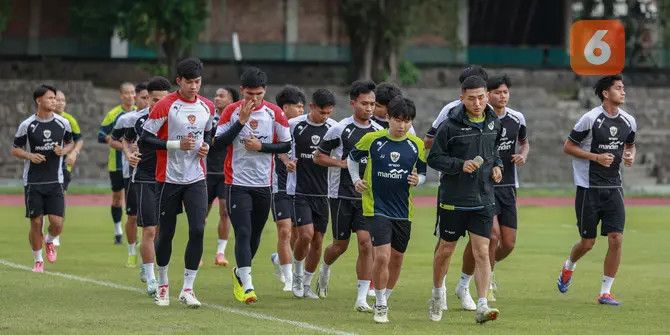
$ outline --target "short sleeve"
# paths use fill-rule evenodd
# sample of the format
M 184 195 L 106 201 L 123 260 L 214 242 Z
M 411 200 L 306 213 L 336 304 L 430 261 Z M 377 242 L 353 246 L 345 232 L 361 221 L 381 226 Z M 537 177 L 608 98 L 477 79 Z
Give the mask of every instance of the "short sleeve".
M 24 148 L 27 142 L 27 131 L 29 123 L 27 122 L 22 122 L 19 126 L 15 135 L 13 146 L 17 148 Z
M 166 121 L 171 103 L 172 99 L 162 99 L 151 109 L 145 122 L 144 121 L 143 129 L 155 135 L 159 135 L 157 134 Z
M 318 148 L 320 152 L 330 155 L 332 150 L 340 146 L 340 134 L 342 133 L 343 127 L 342 125 L 338 123 L 327 131 L 323 139 Z
M 580 118 L 571 132 L 569 138 L 573 143 L 579 144 L 586 138 L 591 130 L 594 120 L 590 113 L 587 113 Z

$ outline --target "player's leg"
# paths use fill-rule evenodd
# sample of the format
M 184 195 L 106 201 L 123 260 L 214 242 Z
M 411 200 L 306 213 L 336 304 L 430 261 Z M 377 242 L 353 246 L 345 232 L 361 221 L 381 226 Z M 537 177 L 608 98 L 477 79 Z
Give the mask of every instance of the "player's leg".
M 182 189 L 180 185 L 165 183 L 158 184 L 158 211 L 159 225 L 160 227 L 155 245 L 156 263 L 158 271 L 158 290 L 155 300 L 156 304 L 160 306 L 165 306 L 169 305 L 169 294 L 168 265 L 171 257 L 172 247 L 172 240 L 175 233 L 177 214 L 182 205 Z
M 251 277 L 251 268 L 252 252 L 251 248 L 252 232 L 252 213 L 254 210 L 252 203 L 252 196 L 250 188 L 235 185 L 231 185 L 228 189 L 228 195 L 227 199 L 228 211 L 235 236 L 235 252 L 237 267 L 233 269 L 233 295 L 239 302 L 252 303 L 256 301 L 254 289 Z M 253 293 L 253 298 L 250 294 Z
M 596 242 L 597 230 L 597 225 L 600 220 L 599 209 L 599 202 L 597 190 L 586 189 L 578 186 L 575 199 L 575 209 L 577 220 L 577 226 L 581 239 L 573 245 L 568 258 L 563 265 L 557 281 L 557 287 L 561 293 L 566 293 L 572 282 L 572 275 L 575 270 L 577 261 L 593 248 Z
M 444 279 L 448 272 L 449 264 L 459 238 L 465 235 L 465 227 L 462 221 L 461 212 L 457 211 L 438 208 L 437 221 L 437 228 L 439 239 L 437 247 L 434 254 L 433 265 L 433 282 L 432 295 L 428 303 L 428 316 L 431 321 L 440 321 L 442 317 L 442 311 L 445 309 L 443 305 L 446 288 L 444 284 Z
M 391 252 L 389 262 L 389 278 L 387 282 L 385 294 L 387 299 L 389 298 L 399 279 L 402 265 L 404 258 L 404 254 L 407 248 L 411 234 L 411 225 L 410 221 L 398 220 L 394 220 L 392 223 Z
M 322 252 L 323 238 L 327 230 L 328 214 L 328 204 L 326 198 L 314 197 L 306 198 L 308 206 L 307 208 L 309 217 L 305 219 L 312 222 L 314 232 L 310 244 L 308 253 L 305 262 L 304 296 L 315 299 L 320 298 L 311 289 L 311 280 L 318 266 Z
M 219 220 L 217 228 L 218 239 L 217 242 L 217 253 L 216 264 L 226 267 L 229 263 L 225 256 L 225 251 L 229 237 L 231 228 L 230 224 L 230 220 L 228 215 L 226 201 L 224 197 L 220 197 L 219 200 Z M 225 193 L 225 189 L 224 191 L 221 193 Z
M 293 252 L 294 263 L 293 284 L 293 292 L 294 296 L 301 298 L 305 295 L 304 286 L 310 283 L 305 281 L 305 259 L 310 249 L 310 244 L 314 235 L 314 226 L 312 221 L 311 210 L 305 198 L 301 196 L 295 196 L 293 203 L 294 212 L 298 235 Z
M 48 215 L 49 225 L 46 236 L 44 238 L 47 260 L 51 263 L 55 262 L 57 258 L 57 252 L 54 240 L 61 234 L 63 227 L 63 220 L 65 212 L 64 192 L 62 186 L 59 184 L 50 184 L 48 185 L 42 185 L 40 188 L 42 194 L 42 198 L 44 202 L 43 209 L 43 214 Z
M 122 225 L 123 203 L 123 192 L 124 188 L 123 181 L 123 176 L 121 171 L 109 171 L 112 193 L 111 214 L 114 226 L 115 235 L 114 240 L 114 244 L 121 244 L 121 241 L 123 232 Z
M 493 219 L 494 208 L 486 208 L 478 211 L 464 213 L 464 222 L 469 233 L 473 253 L 475 260 L 475 279 L 478 297 L 475 319 L 477 323 L 481 323 L 496 320 L 499 314 L 498 310 L 488 306 L 487 292 L 490 286 L 491 276 L 491 263 L 489 257 L 490 236 L 492 235 Z
M 623 198 L 623 192 L 619 189 L 607 189 L 602 192 L 609 192 L 609 200 L 603 207 L 603 214 L 601 232 L 602 235 L 606 235 L 608 239 L 608 248 L 604 262 L 604 270 L 601 287 L 600 295 L 598 300 L 600 304 L 616 305 L 620 304 L 611 293 L 611 288 L 619 268 L 622 253 L 623 233 L 625 222 L 625 210 Z
M 184 186 L 183 196 L 182 200 L 184 204 L 189 227 L 188 240 L 184 257 L 184 265 L 185 263 L 183 287 L 178 299 L 187 306 L 191 308 L 197 308 L 202 305 L 197 299 L 193 289 L 203 251 L 204 230 L 207 212 L 206 182 L 202 180 L 191 184 Z
M 495 252 L 495 262 L 498 262 L 506 258 L 513 250 L 515 246 L 517 229 L 517 221 L 516 192 L 516 188 L 510 186 L 505 192 L 505 199 L 502 204 L 500 212 L 497 216 L 500 229 L 500 238 L 497 249 Z
M 138 226 L 142 227 L 140 253 L 142 260 L 140 280 L 147 283 L 147 295 L 154 296 L 158 287 L 154 272 L 155 254 L 155 248 L 156 228 L 158 224 L 156 197 L 156 184 L 152 183 L 137 183 L 133 189 L 136 195 L 138 212 L 137 219 Z
M 329 199 L 330 212 L 332 220 L 332 231 L 333 239 L 332 243 L 325 248 L 323 256 L 323 261 L 319 273 L 319 277 L 317 285 L 317 293 L 322 299 L 327 296 L 330 273 L 330 268 L 339 257 L 347 250 L 351 233 L 351 229 L 349 223 L 352 218 L 349 201 L 341 199 Z
M 34 259 L 33 272 L 43 272 L 44 266 L 44 262 L 42 252 L 44 240 L 43 237 L 43 213 L 44 201 L 41 195 L 38 191 L 36 185 L 26 185 L 24 189 L 25 213 L 25 217 L 29 219 L 30 226 L 28 236 Z
M 389 266 L 391 255 L 391 249 L 392 229 L 390 220 L 386 220 L 375 217 L 369 217 L 372 222 L 368 222 L 368 227 L 370 227 L 373 242 L 373 246 L 376 252 L 376 256 L 373 261 L 373 279 L 376 284 L 375 293 L 376 298 L 373 310 L 373 320 L 378 323 L 385 323 L 389 322 L 388 317 L 388 308 L 386 292 L 387 285 L 389 278 Z
M 361 312 L 373 312 L 369 306 L 366 301 L 367 294 L 370 288 L 370 284 L 372 277 L 373 258 L 372 257 L 373 249 L 370 235 L 365 219 L 362 214 L 362 202 L 358 200 L 352 200 L 352 214 L 351 229 L 356 232 L 358 248 L 358 256 L 356 266 L 356 271 L 358 280 L 357 289 L 357 296 L 355 308 Z
M 292 246 L 295 244 L 290 241 L 298 234 L 292 234 L 292 229 L 293 201 L 292 197 L 283 192 L 272 194 L 271 201 L 272 214 L 277 228 L 277 251 L 271 255 L 270 259 L 275 270 L 275 275 L 280 282 L 284 283 L 283 291 L 287 292 L 292 291 L 293 275 Z
M 126 222 L 125 227 L 128 251 L 128 257 L 126 266 L 133 268 L 137 266 L 137 252 L 136 248 L 137 236 L 137 203 L 134 191 L 132 190 L 134 185 L 128 177 L 123 181 L 126 186 L 125 190 L 126 210 Z

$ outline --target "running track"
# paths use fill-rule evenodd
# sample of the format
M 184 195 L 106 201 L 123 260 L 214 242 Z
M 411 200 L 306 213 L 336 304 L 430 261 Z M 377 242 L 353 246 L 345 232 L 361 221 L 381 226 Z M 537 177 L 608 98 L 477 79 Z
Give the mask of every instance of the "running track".
M 98 194 L 86 195 L 79 194 L 75 195 L 66 195 L 66 202 L 68 206 L 108 206 L 111 200 L 111 196 L 107 194 Z M 518 204 L 522 206 L 574 206 L 574 198 L 564 197 L 541 197 L 527 198 L 523 197 L 518 199 Z M 639 206 L 670 206 L 670 198 L 625 198 L 626 205 Z M 0 206 L 20 206 L 24 205 L 24 195 L 0 195 Z M 436 198 L 427 196 L 415 197 L 415 203 L 417 207 L 434 207 L 436 204 Z

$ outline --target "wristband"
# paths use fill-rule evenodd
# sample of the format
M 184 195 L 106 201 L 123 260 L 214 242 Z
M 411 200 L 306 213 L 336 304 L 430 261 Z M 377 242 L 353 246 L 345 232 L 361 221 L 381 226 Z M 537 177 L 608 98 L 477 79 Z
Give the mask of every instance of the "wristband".
M 168 140 L 166 143 L 166 149 L 171 150 L 179 150 L 180 148 L 180 140 Z

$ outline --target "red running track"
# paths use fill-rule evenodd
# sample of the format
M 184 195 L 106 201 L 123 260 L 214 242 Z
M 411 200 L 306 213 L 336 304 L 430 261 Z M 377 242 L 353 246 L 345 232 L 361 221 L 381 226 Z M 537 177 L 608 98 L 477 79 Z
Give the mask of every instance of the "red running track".
M 111 195 L 107 194 L 92 194 L 90 195 L 79 194 L 75 195 L 66 195 L 66 204 L 69 206 L 108 206 L 111 201 Z M 522 197 L 518 199 L 519 206 L 574 206 L 574 198 L 568 197 L 530 197 L 528 198 Z M 670 198 L 625 198 L 626 205 L 637 206 L 670 206 Z M 24 195 L 0 195 L 0 206 L 20 206 L 24 205 Z M 428 196 L 415 197 L 415 205 L 418 207 L 435 207 L 437 198 Z

